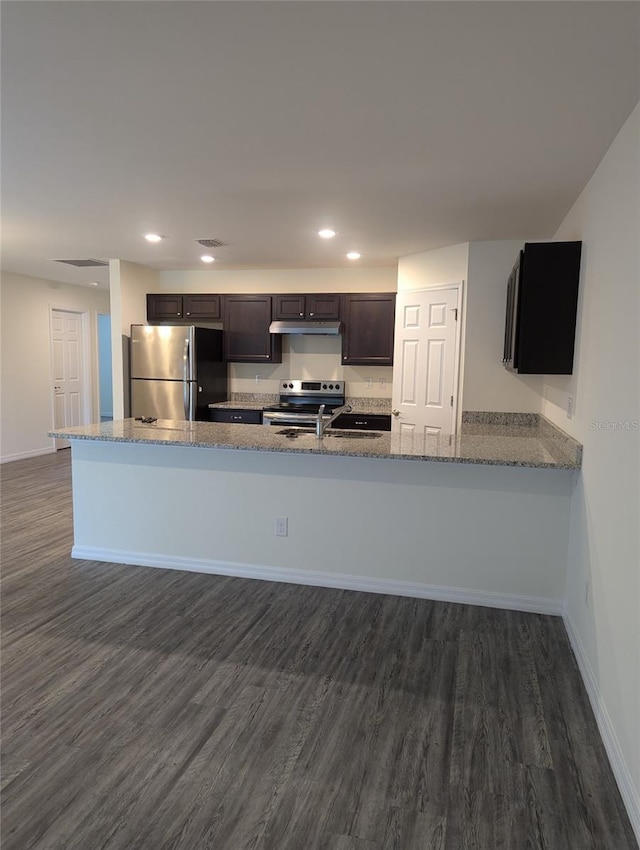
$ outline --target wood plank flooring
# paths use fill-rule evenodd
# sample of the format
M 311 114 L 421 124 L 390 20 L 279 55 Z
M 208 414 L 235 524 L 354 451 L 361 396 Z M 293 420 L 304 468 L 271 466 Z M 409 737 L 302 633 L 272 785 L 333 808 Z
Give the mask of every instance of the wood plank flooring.
M 206 850 L 525 850 L 637 850 L 560 618 L 420 600 L 71 560 L 72 537 L 69 451 L 4 465 L 2 469 L 3 753 L 2 850 Z

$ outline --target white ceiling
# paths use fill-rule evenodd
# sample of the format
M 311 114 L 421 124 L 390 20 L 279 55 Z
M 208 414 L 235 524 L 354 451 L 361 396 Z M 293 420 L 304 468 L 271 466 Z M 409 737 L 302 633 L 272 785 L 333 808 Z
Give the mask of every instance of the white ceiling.
M 336 267 L 350 264 L 343 254 L 351 248 L 362 252 L 361 265 L 393 266 L 398 256 L 469 240 L 550 238 L 640 97 L 640 4 L 633 2 L 2 2 L 2 139 L 3 267 L 14 272 L 77 283 L 106 279 L 105 271 L 78 270 L 52 262 L 52 258 L 122 258 L 160 269 L 203 269 L 196 238 L 215 237 L 229 244 L 215 252 L 218 268 Z M 316 230 L 331 225 L 340 232 L 332 242 L 318 239 Z M 141 238 L 149 230 L 168 237 L 154 247 Z

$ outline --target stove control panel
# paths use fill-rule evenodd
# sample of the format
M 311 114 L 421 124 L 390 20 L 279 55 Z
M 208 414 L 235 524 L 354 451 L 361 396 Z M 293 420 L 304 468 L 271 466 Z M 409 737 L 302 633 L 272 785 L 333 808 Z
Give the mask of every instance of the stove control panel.
M 312 380 L 286 380 L 282 382 L 280 391 L 282 395 L 303 395 L 308 396 L 332 394 L 344 395 L 345 382 L 332 379 L 318 381 Z

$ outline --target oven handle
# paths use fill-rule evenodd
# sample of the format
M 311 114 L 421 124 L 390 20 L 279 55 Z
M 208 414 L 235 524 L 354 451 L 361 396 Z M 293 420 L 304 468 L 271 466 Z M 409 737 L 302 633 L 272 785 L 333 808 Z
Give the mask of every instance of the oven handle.
M 307 414 L 286 412 L 268 411 L 263 411 L 263 425 L 269 426 L 276 424 L 315 424 L 317 421 L 317 414 Z

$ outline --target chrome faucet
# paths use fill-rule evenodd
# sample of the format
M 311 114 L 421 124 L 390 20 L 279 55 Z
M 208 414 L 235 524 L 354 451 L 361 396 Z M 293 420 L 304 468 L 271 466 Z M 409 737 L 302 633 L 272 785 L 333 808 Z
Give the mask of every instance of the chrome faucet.
M 351 412 L 352 408 L 349 404 L 346 404 L 334 409 L 330 416 L 324 417 L 325 404 L 319 406 L 316 423 L 316 435 L 318 438 L 322 438 L 326 431 L 331 425 L 337 417 L 343 413 L 347 413 Z

